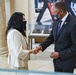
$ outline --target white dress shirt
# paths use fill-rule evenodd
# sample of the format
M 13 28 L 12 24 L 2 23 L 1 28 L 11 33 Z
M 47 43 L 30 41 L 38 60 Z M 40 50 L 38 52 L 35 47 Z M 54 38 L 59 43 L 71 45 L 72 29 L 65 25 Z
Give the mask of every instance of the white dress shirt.
M 65 22 L 66 18 L 68 17 L 69 13 L 67 11 L 67 14 L 60 20 L 62 20 L 61 27 L 62 27 Z

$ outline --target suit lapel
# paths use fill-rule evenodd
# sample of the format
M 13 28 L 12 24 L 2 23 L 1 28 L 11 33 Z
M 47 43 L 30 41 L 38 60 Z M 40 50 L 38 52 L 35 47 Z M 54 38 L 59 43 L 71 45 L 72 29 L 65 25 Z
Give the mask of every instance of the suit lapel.
M 57 36 L 56 39 L 57 40 L 62 32 L 68 24 L 69 19 L 70 15 L 68 15 L 68 16 L 64 23 L 63 24 L 63 25 L 58 34 L 59 35 L 57 35 L 57 31 L 56 29 L 56 34 Z M 57 24 L 57 26 L 58 26 L 58 25 Z
M 54 32 L 54 39 L 58 38 L 57 37 L 57 33 L 58 21 L 57 21 L 53 24 L 55 25 Z

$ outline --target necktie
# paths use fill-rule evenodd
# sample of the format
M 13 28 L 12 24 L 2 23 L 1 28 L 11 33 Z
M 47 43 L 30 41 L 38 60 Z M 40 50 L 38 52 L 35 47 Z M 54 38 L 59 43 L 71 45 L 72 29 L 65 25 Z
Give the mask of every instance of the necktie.
M 61 28 L 61 26 L 62 20 L 60 20 L 58 25 L 57 34 L 58 34 Z

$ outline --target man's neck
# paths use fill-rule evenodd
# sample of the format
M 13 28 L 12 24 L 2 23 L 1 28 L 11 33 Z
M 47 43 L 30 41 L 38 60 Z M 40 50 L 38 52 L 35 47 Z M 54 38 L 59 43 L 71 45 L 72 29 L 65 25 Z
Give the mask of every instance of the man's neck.
M 64 12 L 64 13 L 60 19 L 62 19 L 67 13 L 68 12 Z

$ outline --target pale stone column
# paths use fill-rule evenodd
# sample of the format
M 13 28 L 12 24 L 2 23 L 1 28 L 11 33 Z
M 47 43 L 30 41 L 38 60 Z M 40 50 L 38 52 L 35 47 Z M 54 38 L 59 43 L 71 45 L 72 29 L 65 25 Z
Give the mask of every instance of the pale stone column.
M 35 16 L 34 18 L 35 14 L 35 11 L 34 6 L 35 8 L 34 1 L 35 0 L 28 0 L 28 7 L 29 11 L 28 9 L 29 13 L 29 16 L 28 14 L 29 20 L 29 24 L 34 24 L 35 22 Z
M 28 0 L 28 9 L 29 13 L 28 18 L 29 23 L 28 21 L 29 26 L 28 27 L 30 31 L 29 33 L 33 31 L 34 27 L 33 23 L 34 25 L 35 23 L 35 11 L 34 6 L 35 8 L 34 1 L 35 0 Z
M 5 10 L 5 0 L 0 0 L 0 57 L 3 56 L 7 56 L 8 51 L 7 50 L 7 46 L 5 37 L 6 25 L 6 17 L 5 13 L 6 15 Z
M 28 14 L 29 12 L 28 19 L 28 35 L 30 35 L 31 31 L 32 33 L 35 27 L 34 23 L 35 25 L 35 7 L 34 0 L 28 0 Z M 28 43 L 30 49 L 30 38 L 28 38 Z M 33 42 L 34 44 L 34 39 L 32 40 Z

